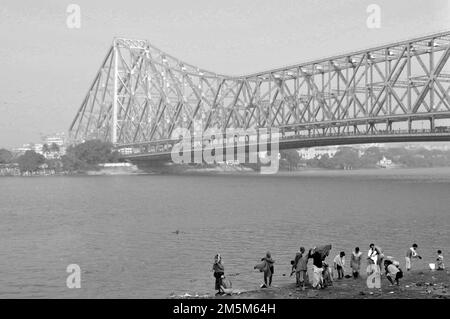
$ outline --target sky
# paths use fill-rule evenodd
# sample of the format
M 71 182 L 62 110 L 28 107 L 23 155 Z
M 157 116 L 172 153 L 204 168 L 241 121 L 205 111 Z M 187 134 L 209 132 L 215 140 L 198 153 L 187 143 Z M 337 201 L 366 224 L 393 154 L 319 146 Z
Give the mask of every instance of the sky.
M 0 147 L 12 148 L 30 142 L 40 142 L 41 135 L 67 131 L 114 37 L 118 36 L 147 39 L 158 48 L 191 64 L 223 74 L 240 75 L 307 61 L 442 31 L 450 30 L 450 0 L 369 0 L 244 0 L 203 0 L 177 1 L 129 0 L 125 1 L 107 0 L 20 0 L 0 0 Z M 80 28 L 69 28 L 66 23 L 68 15 L 67 9 L 70 4 L 77 4 L 81 10 Z M 366 11 L 370 4 L 379 5 L 380 11 L 380 28 L 367 28 L 367 19 L 370 14 Z

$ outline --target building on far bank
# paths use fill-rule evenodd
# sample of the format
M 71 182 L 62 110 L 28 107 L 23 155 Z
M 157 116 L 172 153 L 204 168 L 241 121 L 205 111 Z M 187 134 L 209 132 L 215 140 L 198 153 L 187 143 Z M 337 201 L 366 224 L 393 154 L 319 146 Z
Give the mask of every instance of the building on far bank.
M 340 147 L 349 147 L 353 148 L 357 150 L 360 157 L 364 154 L 366 150 L 372 147 L 383 148 L 385 144 L 375 143 L 371 143 L 367 144 L 343 145 L 337 145 L 329 146 L 315 147 L 298 149 L 297 151 L 303 160 L 308 160 L 316 158 L 316 157 L 320 159 L 322 156 L 327 155 L 331 158 L 335 155 Z
M 387 158 L 384 155 L 383 158 L 379 161 L 377 162 L 377 166 L 381 168 L 390 168 L 394 167 L 394 164 L 392 160 Z
M 414 150 L 425 149 L 430 151 L 432 150 L 449 151 L 450 149 L 450 143 L 448 142 L 413 142 L 409 143 L 404 143 L 396 146 L 403 146 L 405 149 L 410 150 Z
M 65 146 L 65 133 L 56 133 L 54 134 L 45 136 L 43 140 L 44 143 L 50 146 L 50 145 L 55 144 L 61 147 Z
M 24 143 L 21 147 L 14 148 L 13 147 L 12 152 L 17 156 L 23 155 L 26 151 L 30 151 L 31 150 L 36 152 L 42 154 L 42 144 L 39 144 L 36 148 L 34 143 L 26 143 L 25 145 Z
M 24 144 L 20 147 L 15 148 L 11 149 L 16 156 L 22 155 L 27 151 L 31 150 L 37 153 L 42 155 L 48 159 L 56 159 L 60 157 L 65 154 L 66 150 L 66 142 L 65 133 L 57 133 L 49 135 L 42 137 L 41 143 L 28 143 Z
M 338 146 L 327 146 L 325 147 L 315 147 L 298 149 L 297 151 L 299 155 L 302 159 L 307 160 L 313 159 L 317 157 L 320 158 L 326 154 L 330 157 L 334 156 L 338 150 Z
M 45 136 L 42 142 L 47 145 L 50 149 L 50 152 L 45 152 L 47 153 L 43 155 L 47 157 L 48 158 L 58 158 L 65 154 L 66 152 L 66 140 L 65 133 L 61 132 L 63 133 L 57 133 Z M 53 144 L 57 146 L 57 150 L 52 149 Z
M 32 144 L 31 146 L 31 150 L 32 150 L 39 154 L 43 154 L 43 144 L 39 143 L 35 143 L 37 144 Z

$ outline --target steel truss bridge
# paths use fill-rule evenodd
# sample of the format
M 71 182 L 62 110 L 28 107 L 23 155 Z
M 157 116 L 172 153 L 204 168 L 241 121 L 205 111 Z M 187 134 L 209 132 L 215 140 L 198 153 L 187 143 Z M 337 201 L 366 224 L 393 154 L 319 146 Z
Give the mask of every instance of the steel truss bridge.
M 193 132 L 195 125 L 202 133 L 213 128 L 222 134 L 229 130 L 267 129 L 269 133 L 277 129 L 280 149 L 327 145 L 381 142 L 420 141 L 450 141 L 450 31 L 448 31 L 309 62 L 242 76 L 229 76 L 208 71 L 186 63 L 158 49 L 145 40 L 115 38 L 70 127 L 70 135 L 73 141 L 99 139 L 111 142 L 130 159 L 148 159 L 168 156 L 172 147 L 181 139 L 173 134 L 180 127 Z M 250 143 L 247 135 L 245 143 Z

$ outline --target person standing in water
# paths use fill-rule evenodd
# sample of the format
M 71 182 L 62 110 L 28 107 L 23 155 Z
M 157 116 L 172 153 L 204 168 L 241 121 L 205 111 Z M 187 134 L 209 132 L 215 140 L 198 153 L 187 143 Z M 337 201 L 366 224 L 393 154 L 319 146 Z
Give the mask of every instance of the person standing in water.
M 271 254 L 269 251 L 265 254 L 267 255 L 261 259 L 262 262 L 263 260 L 266 264 L 264 268 L 264 283 L 265 287 L 271 286 L 272 282 L 272 277 L 274 272 L 274 268 L 273 264 L 276 262 L 271 258 Z
M 224 276 L 224 267 L 222 263 L 222 259 L 220 254 L 216 254 L 215 258 L 214 259 L 214 263 L 212 269 L 214 271 L 215 283 L 215 290 L 218 290 L 217 294 L 219 294 L 223 293 L 221 286 L 222 286 L 222 276 Z
M 353 278 L 355 279 L 359 277 L 359 275 L 361 264 L 362 254 L 360 251 L 359 247 L 356 247 L 351 257 L 350 266 L 352 269 Z

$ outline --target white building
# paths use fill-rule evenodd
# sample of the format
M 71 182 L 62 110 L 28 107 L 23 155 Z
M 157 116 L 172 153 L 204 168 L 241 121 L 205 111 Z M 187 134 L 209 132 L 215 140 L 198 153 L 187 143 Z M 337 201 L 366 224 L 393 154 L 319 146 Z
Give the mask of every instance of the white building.
M 57 134 L 47 136 L 45 137 L 43 142 L 49 146 L 50 146 L 53 144 L 55 144 L 61 147 L 65 145 L 65 134 L 63 133 L 55 133 Z
M 54 134 L 45 136 L 43 139 L 43 143 L 47 145 L 50 149 L 54 143 L 55 145 L 59 146 L 57 151 L 53 150 L 43 155 L 47 158 L 58 158 L 66 153 L 66 144 L 65 133 L 56 133 Z
M 14 148 L 12 149 L 13 153 L 14 153 L 18 156 L 23 155 L 26 151 L 31 150 L 31 146 L 29 144 L 25 144 L 21 147 Z
M 320 158 L 326 154 L 330 157 L 333 157 L 336 153 L 338 149 L 338 146 L 328 146 L 324 147 L 318 147 L 306 148 L 298 149 L 297 151 L 301 158 L 307 160 L 313 159 L 317 157 Z
M 65 133 L 55 133 L 57 134 L 50 135 L 43 137 L 41 143 L 31 143 L 23 144 L 22 147 L 14 148 L 12 151 L 19 155 L 23 155 L 26 151 L 31 150 L 39 154 L 43 155 L 47 158 L 53 159 L 59 158 L 64 155 L 66 150 L 65 141 Z M 58 150 L 46 151 L 44 154 L 44 144 L 50 147 L 54 144 L 58 146 Z
M 39 154 L 43 154 L 43 144 L 39 143 L 35 143 L 37 144 L 33 144 L 31 148 L 34 151 Z
M 38 144 L 28 143 L 27 144 L 23 144 L 22 147 L 14 148 L 13 151 L 15 153 L 18 155 L 23 155 L 26 151 L 30 151 L 31 150 L 37 153 L 42 154 L 42 151 L 43 145 L 39 143 Z
M 393 163 L 392 160 L 388 159 L 387 158 L 383 156 L 383 158 L 379 161 L 377 163 L 378 166 L 383 168 L 387 168 L 392 166 Z

